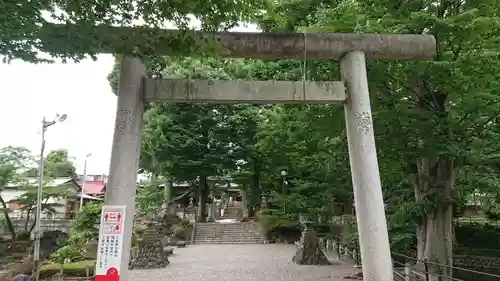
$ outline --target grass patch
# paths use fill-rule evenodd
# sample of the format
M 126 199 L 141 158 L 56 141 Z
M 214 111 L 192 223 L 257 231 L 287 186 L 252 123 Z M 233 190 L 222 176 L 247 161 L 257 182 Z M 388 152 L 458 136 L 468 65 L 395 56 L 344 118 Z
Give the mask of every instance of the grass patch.
M 62 268 L 64 276 L 73 277 L 87 277 L 87 271 L 90 277 L 94 275 L 96 261 L 89 260 L 87 261 L 83 261 L 71 263 L 63 264 Z M 40 274 L 40 278 L 43 279 L 49 278 L 55 274 L 59 273 L 61 270 L 61 264 L 53 263 L 49 263 L 51 264 L 42 265 L 39 270 Z

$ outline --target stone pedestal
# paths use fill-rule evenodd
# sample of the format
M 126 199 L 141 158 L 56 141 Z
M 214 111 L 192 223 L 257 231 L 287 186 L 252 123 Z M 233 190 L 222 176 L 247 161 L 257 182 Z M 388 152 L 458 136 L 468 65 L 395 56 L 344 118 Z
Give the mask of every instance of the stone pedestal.
M 262 195 L 264 196 L 261 196 L 261 210 L 267 209 L 268 205 L 267 203 L 267 199 L 266 196 Z
M 159 234 L 154 223 L 148 224 L 148 229 L 144 231 L 143 237 L 138 243 L 138 247 L 132 258 L 129 263 L 129 269 L 144 269 L 165 268 L 169 264 L 168 255 L 168 249 L 165 250 L 160 238 L 158 236 Z
M 294 263 L 302 265 L 331 265 L 331 264 L 324 253 L 320 247 L 318 238 L 315 232 L 306 226 L 302 233 L 301 239 L 298 247 L 299 247 L 295 255 L 292 259 Z
M 132 258 L 129 263 L 129 269 L 148 269 L 165 268 L 169 264 L 168 255 L 168 251 L 164 249 L 160 240 L 156 240 L 158 241 L 152 242 L 140 241 L 137 252 L 135 254 Z
M 211 203 L 207 204 L 208 206 L 208 214 L 207 219 L 206 217 L 207 222 L 214 222 L 215 220 L 215 213 L 214 215 L 215 207 L 215 203 Z
M 242 214 L 244 218 L 247 218 L 248 216 L 248 202 L 247 195 L 246 191 L 242 190 L 239 192 L 241 193 L 242 201 Z

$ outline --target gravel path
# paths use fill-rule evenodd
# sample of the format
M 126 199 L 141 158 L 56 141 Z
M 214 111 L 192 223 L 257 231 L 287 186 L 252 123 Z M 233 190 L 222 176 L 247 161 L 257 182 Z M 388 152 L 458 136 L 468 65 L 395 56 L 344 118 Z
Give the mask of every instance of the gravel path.
M 295 265 L 291 260 L 296 250 L 295 245 L 265 244 L 251 245 L 190 245 L 186 248 L 175 249 L 175 255 L 170 257 L 170 264 L 166 269 L 143 270 L 134 270 L 129 272 L 130 281 L 236 281 L 340 281 L 343 277 L 359 271 L 351 264 L 336 260 L 332 260 L 333 266 L 315 266 Z

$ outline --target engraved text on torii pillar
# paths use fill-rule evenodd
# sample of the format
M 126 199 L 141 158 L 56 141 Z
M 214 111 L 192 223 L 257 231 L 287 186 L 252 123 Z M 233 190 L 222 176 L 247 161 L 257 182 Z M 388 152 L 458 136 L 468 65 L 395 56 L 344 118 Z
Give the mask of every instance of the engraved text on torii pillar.
M 116 132 L 122 133 L 126 133 L 130 132 L 132 119 L 132 110 L 120 110 L 117 112 L 116 123 L 116 129 L 115 127 Z
M 356 112 L 356 123 L 358 132 L 366 134 L 371 132 L 372 130 L 372 121 L 371 114 L 368 112 Z

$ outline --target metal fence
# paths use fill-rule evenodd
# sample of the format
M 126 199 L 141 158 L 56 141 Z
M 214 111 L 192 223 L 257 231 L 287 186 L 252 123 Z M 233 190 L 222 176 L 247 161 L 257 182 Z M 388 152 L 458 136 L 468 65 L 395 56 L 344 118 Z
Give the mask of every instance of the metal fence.
M 417 259 L 406 255 L 391 252 L 394 271 L 394 281 L 432 281 L 436 280 L 443 281 L 500 281 L 500 275 L 492 272 L 479 271 L 466 268 L 439 264 L 432 262 Z M 320 244 L 327 255 L 335 254 L 340 260 L 349 260 L 353 262 L 355 266 L 361 268 L 361 258 L 359 248 L 351 246 L 344 245 L 337 240 L 332 238 L 320 238 Z M 449 277 L 439 272 L 451 271 L 453 277 Z M 497 272 L 500 272 L 499 267 Z

